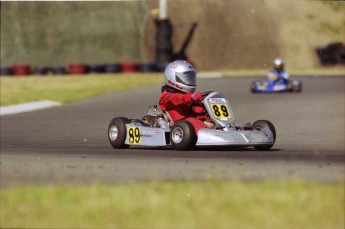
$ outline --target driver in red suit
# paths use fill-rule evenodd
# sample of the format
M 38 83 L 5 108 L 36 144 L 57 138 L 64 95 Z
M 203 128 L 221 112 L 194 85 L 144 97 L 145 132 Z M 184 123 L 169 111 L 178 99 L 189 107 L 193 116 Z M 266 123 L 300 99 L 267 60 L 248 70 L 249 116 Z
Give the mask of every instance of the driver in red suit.
M 186 61 L 179 60 L 171 63 L 166 67 L 164 75 L 165 77 L 165 84 L 162 88 L 162 92 L 159 103 L 161 109 L 168 112 L 173 122 L 181 120 L 185 120 L 189 122 L 193 125 L 196 135 L 201 128 L 214 128 L 214 124 L 210 121 L 209 121 L 205 115 L 198 115 L 198 113 L 204 112 L 204 108 L 197 106 L 193 108 L 194 112 L 191 111 L 189 107 L 192 101 L 199 103 L 201 102 L 203 98 L 201 92 L 196 91 L 196 71 L 192 65 Z

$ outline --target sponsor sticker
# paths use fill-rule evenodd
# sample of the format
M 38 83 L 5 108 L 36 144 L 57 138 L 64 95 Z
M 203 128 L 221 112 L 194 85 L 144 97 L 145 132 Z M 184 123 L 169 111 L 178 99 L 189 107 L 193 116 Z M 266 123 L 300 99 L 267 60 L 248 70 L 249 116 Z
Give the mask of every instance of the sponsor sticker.
M 210 97 L 209 102 L 213 104 L 216 103 L 220 104 L 221 103 L 226 103 L 226 99 L 224 98 L 211 98 Z

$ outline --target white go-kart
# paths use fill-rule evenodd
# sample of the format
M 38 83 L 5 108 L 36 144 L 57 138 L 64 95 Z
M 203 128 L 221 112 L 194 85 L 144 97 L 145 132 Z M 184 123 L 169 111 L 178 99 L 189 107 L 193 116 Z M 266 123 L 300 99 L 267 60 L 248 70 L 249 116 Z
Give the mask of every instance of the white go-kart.
M 202 106 L 205 111 L 204 115 L 208 116 L 214 123 L 214 128 L 202 128 L 196 133 L 191 123 L 185 120 L 181 120 L 174 123 L 169 116 L 167 112 L 161 110 L 156 106 L 150 106 L 145 116 L 141 119 L 131 119 L 123 117 L 117 117 L 112 119 L 108 128 L 108 136 L 110 144 L 115 148 L 126 148 L 130 146 L 143 147 L 160 147 L 164 146 L 171 147 L 177 150 L 187 150 L 195 147 L 210 146 L 228 147 L 232 146 L 237 147 L 253 147 L 258 150 L 268 150 L 275 144 L 276 134 L 275 128 L 271 122 L 266 120 L 258 120 L 251 124 L 248 122 L 242 126 L 235 123 L 235 117 L 229 101 L 219 92 L 212 91 L 203 93 L 203 101 L 199 103 L 192 102 L 189 107 L 192 111 L 195 106 Z

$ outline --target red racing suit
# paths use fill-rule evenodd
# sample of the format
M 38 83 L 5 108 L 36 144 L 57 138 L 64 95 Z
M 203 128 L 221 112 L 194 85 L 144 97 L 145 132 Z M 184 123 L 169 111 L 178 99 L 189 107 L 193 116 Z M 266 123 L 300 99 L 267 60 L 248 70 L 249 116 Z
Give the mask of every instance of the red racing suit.
M 199 116 L 190 111 L 189 106 L 192 101 L 192 94 L 188 93 L 182 93 L 174 91 L 174 89 L 165 86 L 162 88 L 162 92 L 159 103 L 161 109 L 168 112 L 173 122 L 181 120 L 185 120 L 190 122 L 193 126 L 195 130 L 196 135 L 200 129 L 206 127 L 203 121 L 207 120 L 206 116 Z M 198 113 L 204 110 L 203 108 L 199 107 L 194 107 L 197 109 L 193 109 Z

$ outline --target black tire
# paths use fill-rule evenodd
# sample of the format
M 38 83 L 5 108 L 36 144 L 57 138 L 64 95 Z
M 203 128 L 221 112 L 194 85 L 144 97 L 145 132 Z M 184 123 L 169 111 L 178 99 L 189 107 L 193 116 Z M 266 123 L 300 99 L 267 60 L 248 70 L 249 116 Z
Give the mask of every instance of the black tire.
M 104 64 L 89 64 L 87 66 L 90 74 L 91 73 L 105 73 L 105 71 L 106 65 Z
M 255 83 L 254 81 L 251 85 L 250 90 L 252 93 L 255 93 Z
M 50 68 L 48 67 L 37 67 L 33 68 L 33 74 L 40 75 L 47 75 L 50 70 Z
M 287 91 L 290 92 L 294 92 L 294 89 L 292 80 L 289 80 L 287 84 Z
M 62 66 L 57 66 L 59 67 L 53 67 L 51 68 L 53 73 L 57 75 L 63 75 L 67 74 L 67 72 L 66 67 Z
M 123 117 L 119 117 L 117 118 L 113 118 L 110 123 L 108 127 L 108 138 L 110 143 L 113 147 L 114 148 L 127 148 L 130 146 L 126 144 L 125 143 L 126 137 L 127 135 L 126 124 L 129 123 L 129 119 Z
M 264 129 L 268 129 L 272 132 L 273 136 L 273 143 L 271 144 L 256 146 L 255 145 L 255 149 L 260 150 L 268 150 L 274 145 L 276 138 L 276 131 L 274 126 L 270 121 L 266 120 L 258 120 L 254 122 L 252 126 L 253 126 L 254 129 L 260 130 Z
M 253 82 L 252 83 L 250 89 L 252 93 L 256 93 L 258 91 L 255 90 L 256 84 L 260 84 L 262 82 L 258 80 L 257 80 Z
M 139 71 L 142 72 L 146 73 L 147 72 L 158 72 L 158 68 L 156 63 L 139 63 L 138 68 Z
M 121 68 L 120 64 L 116 63 L 112 64 L 106 64 L 105 67 L 105 73 L 117 73 L 121 72 Z
M 293 90 L 294 92 L 298 92 L 298 93 L 302 91 L 302 82 L 299 80 L 293 80 L 295 81 L 291 84 L 293 84 L 292 88 L 293 86 Z
M 195 130 L 193 126 L 190 122 L 182 120 L 175 123 L 171 129 L 170 134 L 170 141 L 174 149 L 179 150 L 185 150 L 195 146 L 195 145 L 197 141 L 197 136 L 195 132 Z
M 1 67 L 0 70 L 0 75 L 7 75 L 8 76 L 13 74 L 12 67 Z

